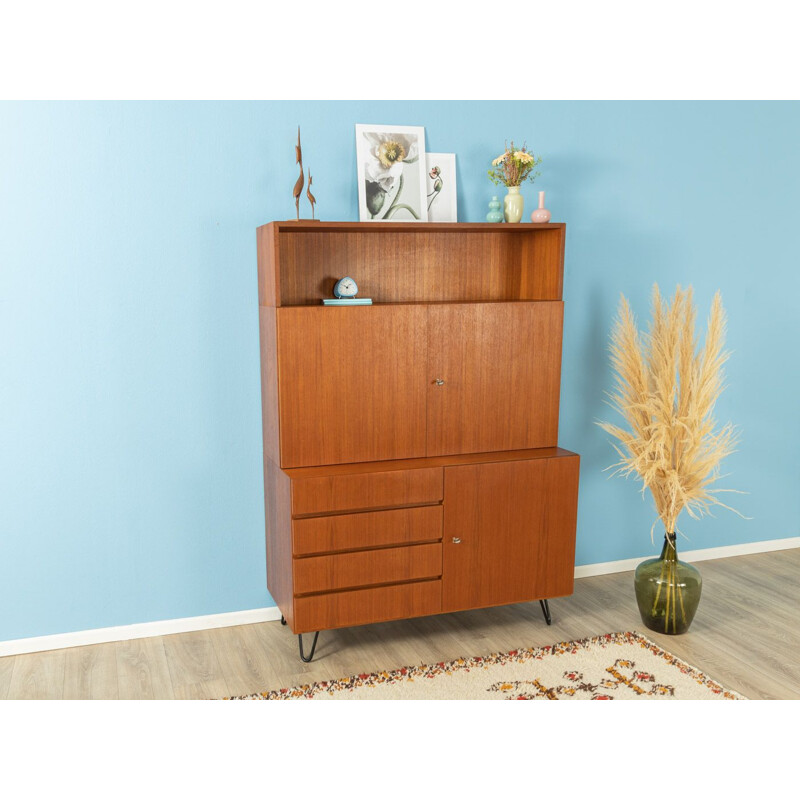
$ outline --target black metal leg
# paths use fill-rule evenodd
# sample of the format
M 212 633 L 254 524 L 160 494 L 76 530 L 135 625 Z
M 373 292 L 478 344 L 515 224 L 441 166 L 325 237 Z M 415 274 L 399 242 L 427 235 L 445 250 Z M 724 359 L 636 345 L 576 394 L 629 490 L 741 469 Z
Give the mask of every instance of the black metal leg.
M 540 603 L 547 625 L 551 625 L 552 621 L 548 603 L 548 600 L 544 599 L 545 600 L 540 600 Z
M 306 657 L 303 650 L 303 643 L 302 634 L 298 634 L 299 642 L 299 646 L 300 656 L 301 660 L 307 663 L 311 661 L 313 658 L 319 634 L 319 630 L 315 634 L 310 654 Z
M 281 624 L 282 626 L 286 626 L 287 624 L 287 622 L 284 616 L 282 614 L 281 619 Z

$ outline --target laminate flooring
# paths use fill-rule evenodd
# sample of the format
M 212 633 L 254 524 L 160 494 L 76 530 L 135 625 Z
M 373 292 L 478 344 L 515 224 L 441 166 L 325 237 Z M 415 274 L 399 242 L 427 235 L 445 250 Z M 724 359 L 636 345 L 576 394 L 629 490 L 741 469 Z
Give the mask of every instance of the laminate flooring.
M 308 665 L 299 660 L 297 637 L 277 621 L 0 658 L 0 699 L 212 699 L 253 693 L 314 681 L 336 679 L 359 673 L 505 651 L 519 647 L 535 647 L 617 631 L 636 630 L 717 681 L 751 699 L 800 699 L 800 548 L 698 563 L 704 582 L 701 604 L 689 633 L 674 637 L 647 630 L 641 623 L 634 598 L 631 572 L 577 579 L 573 596 L 551 600 L 552 626 L 546 626 L 538 602 L 321 632 L 314 660 Z

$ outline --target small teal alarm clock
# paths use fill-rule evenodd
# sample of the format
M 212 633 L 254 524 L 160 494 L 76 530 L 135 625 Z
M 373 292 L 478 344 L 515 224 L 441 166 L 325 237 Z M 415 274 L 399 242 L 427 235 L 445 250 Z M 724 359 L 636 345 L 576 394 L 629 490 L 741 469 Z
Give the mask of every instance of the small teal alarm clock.
M 334 296 L 339 299 L 354 298 L 358 292 L 358 287 L 354 279 L 348 276 L 347 276 L 340 279 L 335 285 L 333 291 Z

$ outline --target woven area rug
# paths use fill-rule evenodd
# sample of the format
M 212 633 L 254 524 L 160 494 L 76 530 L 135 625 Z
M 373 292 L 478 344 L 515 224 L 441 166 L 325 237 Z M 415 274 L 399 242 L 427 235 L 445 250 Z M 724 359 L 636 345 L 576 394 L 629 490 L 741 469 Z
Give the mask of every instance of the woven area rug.
M 452 661 L 355 676 L 227 699 L 290 700 L 640 700 L 688 699 L 733 700 L 746 698 L 725 688 L 636 632 L 623 632 L 531 649 L 521 649 L 485 657 L 462 658 Z

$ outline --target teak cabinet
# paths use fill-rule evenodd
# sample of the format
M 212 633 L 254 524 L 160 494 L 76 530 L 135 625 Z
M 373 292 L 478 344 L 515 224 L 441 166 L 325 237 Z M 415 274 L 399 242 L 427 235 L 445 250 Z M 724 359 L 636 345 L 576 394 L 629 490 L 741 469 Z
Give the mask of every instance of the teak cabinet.
M 351 625 L 557 597 L 572 593 L 573 581 L 579 456 L 557 447 L 563 312 L 562 289 L 565 225 L 531 225 L 286 222 L 265 224 L 257 231 L 261 351 L 268 588 L 290 628 L 298 634 Z M 343 274 L 356 278 L 360 295 L 373 298 L 372 306 L 326 307 L 320 302 Z

